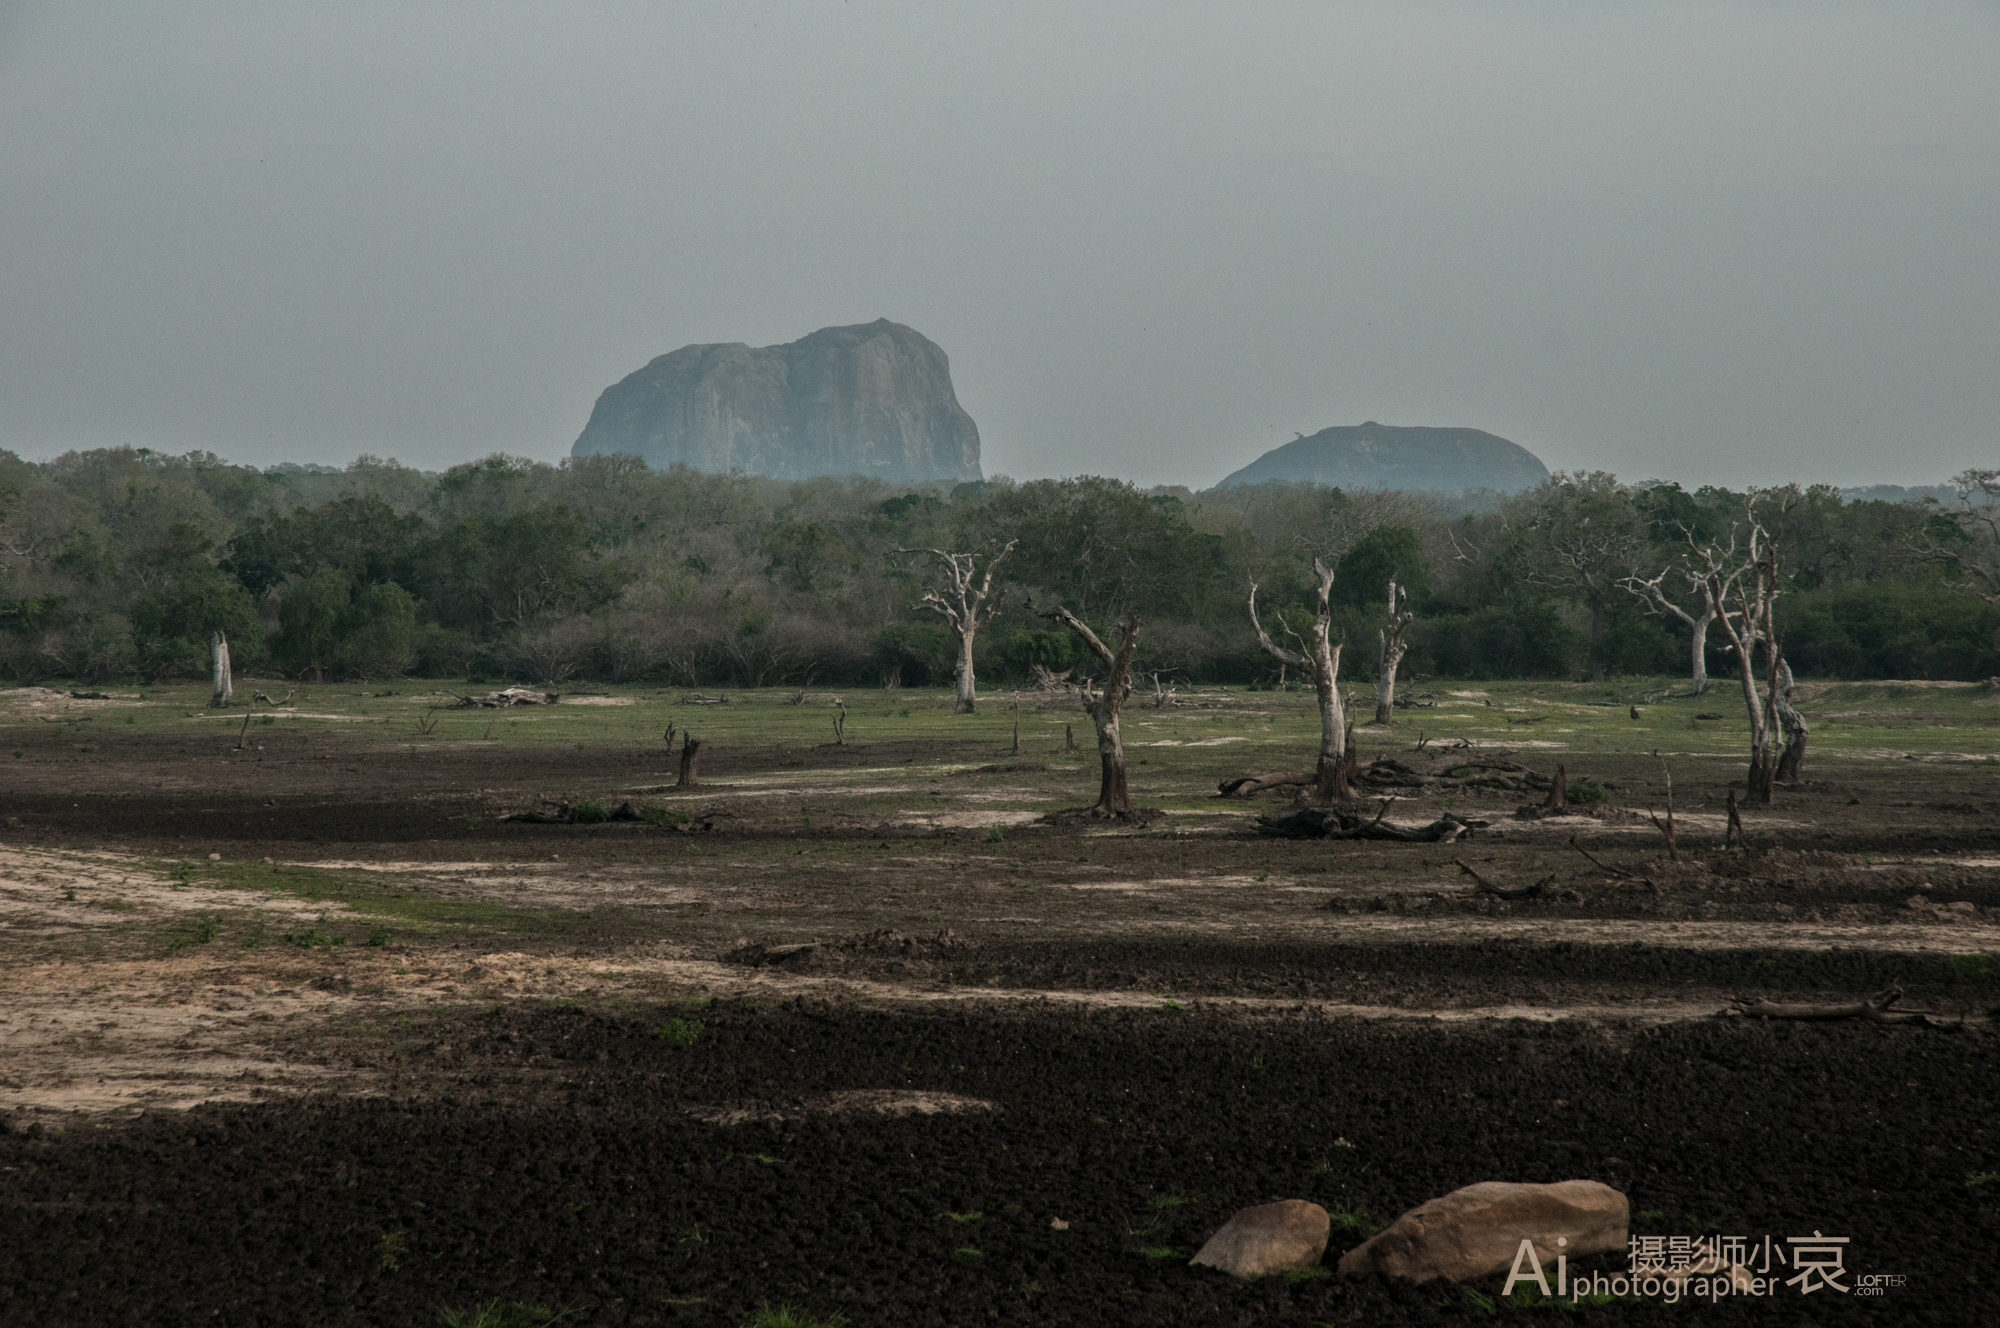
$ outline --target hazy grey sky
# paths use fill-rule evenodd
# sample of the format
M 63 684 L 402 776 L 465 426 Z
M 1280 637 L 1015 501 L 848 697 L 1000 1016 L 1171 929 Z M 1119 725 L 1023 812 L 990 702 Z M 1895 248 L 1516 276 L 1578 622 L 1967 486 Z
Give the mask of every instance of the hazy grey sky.
M 693 341 L 786 342 L 823 325 L 894 318 L 944 346 L 992 475 L 1114 474 L 1142 482 L 1206 485 L 1296 433 L 1363 421 L 1484 427 L 1529 447 L 1550 465 L 1706 482 L 1927 483 L 2000 452 L 2000 6 L 1955 4 L 1001 4 L 107 4 L 0 5 L 0 445 L 33 457 L 122 441 L 267 463 L 380 453 L 433 469 L 499 449 L 549 459 L 566 454 L 599 391 L 656 355 Z

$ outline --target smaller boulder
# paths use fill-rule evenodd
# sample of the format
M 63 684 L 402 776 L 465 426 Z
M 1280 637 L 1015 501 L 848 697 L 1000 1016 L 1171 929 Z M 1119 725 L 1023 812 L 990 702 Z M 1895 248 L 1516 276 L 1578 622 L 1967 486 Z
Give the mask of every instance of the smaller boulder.
M 1405 1212 L 1393 1225 L 1343 1256 L 1337 1267 L 1342 1274 L 1382 1273 L 1421 1282 L 1439 1278 L 1460 1282 L 1508 1270 L 1517 1256 L 1522 1239 L 1533 1240 L 1539 1259 L 1547 1263 L 1560 1254 L 1572 1257 L 1627 1247 L 1630 1204 L 1624 1194 L 1596 1181 L 1570 1180 L 1548 1184 L 1485 1182 L 1467 1186 Z
M 1238 1277 L 1259 1276 L 1307 1269 L 1319 1265 L 1329 1238 L 1330 1224 L 1326 1209 L 1316 1204 L 1300 1200 L 1286 1200 L 1239 1210 L 1203 1245 L 1190 1264 L 1214 1267 Z

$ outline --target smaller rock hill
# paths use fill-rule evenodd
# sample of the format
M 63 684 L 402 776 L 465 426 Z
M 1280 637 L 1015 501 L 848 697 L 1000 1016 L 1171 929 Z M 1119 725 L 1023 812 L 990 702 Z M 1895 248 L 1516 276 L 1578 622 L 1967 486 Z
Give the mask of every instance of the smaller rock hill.
M 1507 493 L 1532 488 L 1547 480 L 1550 472 L 1536 456 L 1513 442 L 1477 429 L 1391 426 L 1369 421 L 1357 426 L 1333 426 L 1274 449 L 1220 481 L 1218 487 L 1282 481 L 1319 483 L 1342 488 L 1436 490 L 1490 489 Z

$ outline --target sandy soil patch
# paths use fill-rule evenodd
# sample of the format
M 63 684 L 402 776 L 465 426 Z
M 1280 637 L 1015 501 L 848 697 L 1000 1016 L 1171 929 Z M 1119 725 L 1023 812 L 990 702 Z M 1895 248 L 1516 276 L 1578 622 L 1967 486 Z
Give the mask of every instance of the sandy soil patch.
M 82 711 L 136 707 L 162 703 L 141 701 L 136 693 L 106 693 L 109 699 L 72 697 L 68 692 L 39 687 L 15 688 L 0 694 L 0 704 L 27 711 L 69 710 Z
M 887 823 L 902 826 L 936 826 L 950 828 L 980 828 L 998 826 L 1021 826 L 1037 820 L 1043 813 L 1035 810 L 941 810 L 933 812 L 908 812 L 900 814 Z

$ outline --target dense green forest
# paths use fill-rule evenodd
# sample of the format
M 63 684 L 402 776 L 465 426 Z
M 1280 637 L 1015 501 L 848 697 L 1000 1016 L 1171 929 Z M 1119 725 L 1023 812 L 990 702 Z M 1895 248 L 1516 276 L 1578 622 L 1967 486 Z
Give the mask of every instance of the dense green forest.
M 515 678 L 553 686 L 580 679 L 707 685 L 935 685 L 950 681 L 953 652 L 949 627 L 916 607 L 932 569 L 906 547 L 993 551 L 1019 540 L 997 577 L 1007 602 L 977 643 L 982 680 L 999 685 L 1080 663 L 1070 636 L 1035 615 L 1058 601 L 1096 625 L 1135 611 L 1145 621 L 1140 666 L 1180 681 L 1268 682 L 1277 666 L 1257 649 L 1244 604 L 1253 579 L 1266 621 L 1309 622 L 1315 555 L 1332 564 L 1346 678 L 1370 680 L 1388 577 L 1400 579 L 1417 614 L 1404 676 L 1569 678 L 1689 672 L 1688 633 L 1625 580 L 1668 573 L 1660 586 L 1686 607 L 1690 583 L 1674 569 L 1688 542 L 1725 542 L 1751 501 L 1774 527 L 1781 555 L 1780 625 L 1787 657 L 1800 677 L 1972 678 L 2000 674 L 2000 552 L 1994 545 L 1995 472 L 1968 472 L 1961 504 L 1850 500 L 1824 486 L 1743 494 L 1570 473 L 1515 497 L 1356 492 L 1276 484 L 1214 491 L 1145 490 L 1108 478 L 897 486 L 851 477 L 795 483 L 648 469 L 634 458 L 598 457 L 550 465 L 497 455 L 434 475 L 365 456 L 349 467 L 243 468 L 203 452 L 177 456 L 116 447 L 31 463 L 0 451 L 0 669 L 19 682 L 202 676 L 211 631 L 226 632 L 239 668 L 300 679 Z M 1711 635 L 1711 671 L 1731 668 Z

